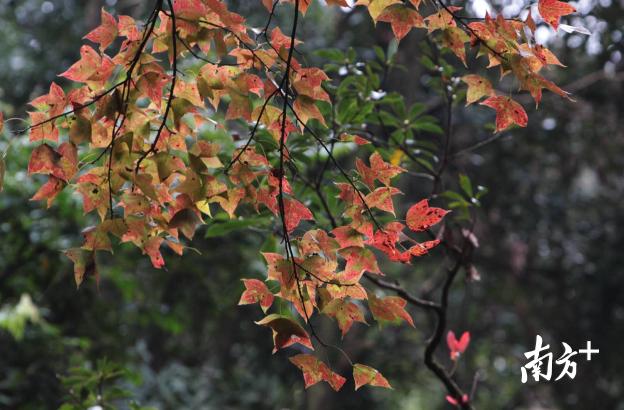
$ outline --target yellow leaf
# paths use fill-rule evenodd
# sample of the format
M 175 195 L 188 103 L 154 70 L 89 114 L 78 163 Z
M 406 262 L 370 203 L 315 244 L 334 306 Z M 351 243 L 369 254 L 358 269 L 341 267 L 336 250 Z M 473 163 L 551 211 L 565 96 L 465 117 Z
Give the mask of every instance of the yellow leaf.
M 404 152 L 400 149 L 396 149 L 392 154 L 390 158 L 390 163 L 395 166 L 399 166 L 402 161 L 404 156 Z

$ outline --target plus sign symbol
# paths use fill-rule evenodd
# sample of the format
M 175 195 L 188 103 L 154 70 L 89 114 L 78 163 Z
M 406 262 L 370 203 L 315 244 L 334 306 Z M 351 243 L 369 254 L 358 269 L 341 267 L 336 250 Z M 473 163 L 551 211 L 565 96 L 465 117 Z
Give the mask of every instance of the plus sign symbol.
M 593 354 L 597 354 L 599 353 L 599 349 L 592 349 L 592 346 L 591 341 L 587 341 L 586 344 L 586 348 L 584 349 L 579 349 L 579 353 L 582 354 L 586 354 L 586 357 L 587 361 L 591 361 L 591 357 Z

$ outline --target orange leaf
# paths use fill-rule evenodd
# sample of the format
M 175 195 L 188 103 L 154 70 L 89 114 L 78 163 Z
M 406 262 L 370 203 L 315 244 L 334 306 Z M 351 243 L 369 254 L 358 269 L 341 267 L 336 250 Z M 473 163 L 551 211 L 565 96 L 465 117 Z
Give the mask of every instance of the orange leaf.
M 411 326 L 414 327 L 413 319 L 405 309 L 407 302 L 399 296 L 388 296 L 383 298 L 379 298 L 373 293 L 369 291 L 368 296 L 369 307 L 375 319 L 382 324 L 387 323 L 397 324 L 404 320 Z
M 406 171 L 402 168 L 391 164 L 384 161 L 380 154 L 375 152 L 369 157 L 370 167 L 365 164 L 360 158 L 356 159 L 356 167 L 364 182 L 371 190 L 375 190 L 375 180 L 378 180 L 386 186 L 390 186 L 391 179 Z
M 358 145 L 365 145 L 370 144 L 372 143 L 368 140 L 360 136 L 344 133 L 342 134 L 341 134 L 339 138 L 341 142 L 354 142 Z
M 394 214 L 394 207 L 392 199 L 393 194 L 394 195 L 402 193 L 400 190 L 394 187 L 379 187 L 372 192 L 366 195 L 365 198 L 366 204 L 371 208 L 377 208 L 384 211 Z
M 327 4 L 330 5 L 336 5 L 342 7 L 348 7 L 349 5 L 347 2 L 347 0 L 326 0 Z
M 87 276 L 94 276 L 98 280 L 98 275 L 95 257 L 95 252 L 77 248 L 72 248 L 63 252 L 74 264 L 74 276 L 76 285 L 78 288 Z
M 377 262 L 375 255 L 372 251 L 366 248 L 356 247 L 350 247 L 339 250 L 339 254 L 346 260 L 346 265 L 343 274 L 342 273 L 344 282 L 353 283 L 358 282 L 364 272 L 367 271 L 371 273 L 381 274 Z
M 160 251 L 160 247 L 163 241 L 163 238 L 157 237 L 152 237 L 145 243 L 144 248 L 144 253 L 148 255 L 152 263 L 153 267 L 158 269 L 162 268 L 165 264 L 164 260 Z
M 363 312 L 359 309 L 357 305 L 352 302 L 342 299 L 333 299 L 323 308 L 322 313 L 334 318 L 337 320 L 340 329 L 343 337 L 349 330 L 352 326 L 354 322 L 366 323 Z
M 379 371 L 371 367 L 362 364 L 356 363 L 353 367 L 353 374 L 355 385 L 355 390 L 357 390 L 361 387 L 367 384 L 380 387 L 392 389 L 391 385 Z
M 245 192 L 243 188 L 232 188 L 227 190 L 227 199 L 221 196 L 214 197 L 214 200 L 220 204 L 223 209 L 227 213 L 230 218 L 235 218 L 235 211 L 238 206 L 239 202 L 244 198 Z
M 465 44 L 471 39 L 468 35 L 463 29 L 456 27 L 449 27 L 443 30 L 442 42 L 444 46 L 449 48 L 462 62 L 466 67 L 466 57 Z
M 364 241 L 363 237 L 360 233 L 349 226 L 342 226 L 334 229 L 332 231 L 340 247 L 340 248 L 344 248 L 353 246 L 358 247 L 364 247 Z
M 378 21 L 386 22 L 390 23 L 395 36 L 399 41 L 405 37 L 411 30 L 413 28 L 417 27 L 421 28 L 425 27 L 423 17 L 415 10 L 403 5 L 394 5 L 383 11 L 383 13 L 379 16 Z
M 29 139 L 32 142 L 34 142 L 46 139 L 54 142 L 58 142 L 59 133 L 57 128 L 55 126 L 53 121 L 48 121 L 48 118 L 45 113 L 41 112 L 28 112 L 31 120 L 31 127 Z
M 52 82 L 49 89 L 49 93 L 36 98 L 29 104 L 40 110 L 43 110 L 47 108 L 49 116 L 52 117 L 62 114 L 67 103 L 67 98 L 62 88 L 54 82 Z M 33 120 L 32 125 L 42 120 L 37 121 Z M 43 113 L 39 114 L 43 116 Z
M 466 98 L 466 105 L 471 104 L 486 96 L 490 96 L 494 95 L 494 91 L 490 81 L 478 75 L 474 74 L 470 74 L 462 77 L 462 81 L 468 85 L 468 88 Z
M 48 181 L 43 185 L 39 189 L 31 199 L 32 201 L 41 200 L 47 200 L 47 207 L 49 208 L 55 198 L 63 189 L 67 185 L 64 181 L 50 174 Z
M 443 30 L 452 27 L 456 27 L 457 25 L 454 18 L 452 14 L 445 9 L 440 9 L 435 13 L 425 18 L 425 21 L 427 25 L 428 31 L 430 33 L 438 29 Z M 452 12 L 461 10 L 461 7 L 449 6 L 448 9 Z
M 246 289 L 241 296 L 238 305 L 243 305 L 259 303 L 262 309 L 265 313 L 271 306 L 274 300 L 274 296 L 267 287 L 264 282 L 256 279 L 242 279 L 243 282 Z
M 277 314 L 270 314 L 263 319 L 254 323 L 271 328 L 273 332 L 274 344 L 273 354 L 282 348 L 298 343 L 312 350 L 314 350 L 308 335 L 302 326 L 289 317 Z
M 530 29 L 532 33 L 535 33 L 536 29 L 537 29 L 536 24 L 532 16 L 532 13 L 530 8 L 527 17 L 525 21 L 526 26 Z
M 576 12 L 576 9 L 571 5 L 567 3 L 556 0 L 538 0 L 538 9 L 541 16 L 544 20 L 547 23 L 551 26 L 556 30 L 558 28 L 560 17 L 571 14 Z

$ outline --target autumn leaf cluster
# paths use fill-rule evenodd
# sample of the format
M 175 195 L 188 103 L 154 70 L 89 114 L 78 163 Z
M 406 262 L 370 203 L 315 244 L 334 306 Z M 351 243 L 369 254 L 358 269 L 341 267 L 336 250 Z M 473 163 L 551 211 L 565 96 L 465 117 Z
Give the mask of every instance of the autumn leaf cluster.
M 356 324 L 367 324 L 367 316 L 381 323 L 415 325 L 401 296 L 378 294 L 361 283 L 365 275 L 382 276 L 379 258 L 410 265 L 441 243 L 431 228 L 442 221 L 448 211 L 430 205 L 427 199 L 411 205 L 405 215 L 395 215 L 394 198 L 402 192 L 393 184 L 406 170 L 374 150 L 371 155 L 359 155 L 352 169 L 340 169 L 335 186 L 341 209 L 339 222 L 330 227 L 314 226 L 319 211 L 296 194 L 293 184 L 297 160 L 290 155 L 289 145 L 294 135 L 305 135 L 309 147 L 329 152 L 328 166 L 337 168 L 325 141 L 309 127 L 330 127 L 321 108 L 332 102 L 325 86 L 330 78 L 321 68 L 304 66 L 295 51 L 297 19 L 307 11 L 311 0 L 262 1 L 271 17 L 280 9 L 292 12 L 293 26 L 283 30 L 278 27 L 256 30 L 221 0 L 160 0 L 145 22 L 102 11 L 101 25 L 87 35 L 78 61 L 60 75 L 73 84 L 69 92 L 52 82 L 48 93 L 32 101 L 30 141 L 35 144 L 27 172 L 48 177 L 32 199 L 52 205 L 59 192 L 68 189 L 80 196 L 84 213 L 95 215 L 96 224 L 84 229 L 84 243 L 65 252 L 74 263 L 76 285 L 97 274 L 97 252 L 111 252 L 116 243 L 132 243 L 158 268 L 164 267 L 163 246 L 181 256 L 198 228 L 219 211 L 234 219 L 262 213 L 275 218 L 275 234 L 284 246 L 283 253 L 263 253 L 267 268 L 266 277 L 245 279 L 240 304 L 259 304 L 266 316 L 255 323 L 271 329 L 275 351 L 298 344 L 307 351 L 289 358 L 303 372 L 306 387 L 323 380 L 338 391 L 346 380 L 313 354 L 315 337 L 309 318 L 316 313 L 335 319 L 343 337 Z M 530 14 L 524 21 L 488 15 L 482 20 L 465 20 L 461 8 L 434 1 L 433 9 L 417 0 L 359 0 L 357 6 L 365 7 L 375 23 L 388 22 L 399 41 L 415 28 L 428 31 L 464 65 L 479 64 L 483 55 L 489 68 L 514 77 L 520 90 L 528 91 L 538 105 L 544 88 L 566 98 L 568 94 L 540 73 L 547 65 L 562 65 L 550 50 L 534 42 L 535 23 Z M 528 124 L 527 111 L 508 93 L 498 92 L 492 82 L 472 69 L 462 79 L 467 85 L 467 105 L 477 102 L 496 111 L 496 132 Z M 575 11 L 568 4 L 553 0 L 539 0 L 539 11 L 544 21 L 556 30 L 560 17 Z M 354 385 L 391 386 L 375 368 L 352 362 Z M 337 144 L 365 144 L 369 141 L 362 135 L 342 136 Z M 287 314 L 273 311 L 277 300 L 293 307 Z M 228 137 L 211 139 L 203 137 L 206 130 Z M 258 143 L 260 132 L 270 138 L 270 144 Z M 333 0 L 327 4 L 348 7 L 346 0 Z M 475 50 L 474 58 L 469 59 L 466 50 Z M 240 129 L 249 129 L 249 135 L 240 136 Z M 455 352 L 468 343 L 459 341 Z M 281 4 L 292 3 L 297 9 Z

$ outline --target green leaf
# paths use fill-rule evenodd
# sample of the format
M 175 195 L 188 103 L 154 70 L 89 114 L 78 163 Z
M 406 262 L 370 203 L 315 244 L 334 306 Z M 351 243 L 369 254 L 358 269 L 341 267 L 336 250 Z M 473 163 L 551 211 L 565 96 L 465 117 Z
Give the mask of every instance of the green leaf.
M 4 154 L 0 154 L 0 192 L 2 192 L 4 184 L 4 179 L 6 168 L 6 164 L 4 156 Z
M 454 191 L 447 190 L 440 195 L 450 200 L 459 201 L 464 201 L 465 203 L 465 200 L 462 195 Z
M 414 103 L 410 108 L 409 114 L 409 118 L 413 120 L 417 118 L 420 115 L 426 110 L 426 105 L 422 103 Z
M 316 51 L 315 54 L 324 59 L 325 59 L 337 62 L 344 62 L 345 58 L 345 57 L 344 53 L 340 50 L 335 48 L 331 48 L 329 49 L 325 49 Z
M 478 200 L 489 192 L 488 188 L 480 185 L 478 186 L 477 187 L 477 192 L 475 196 Z
M 424 131 L 436 134 L 440 134 L 440 135 L 444 133 L 444 130 L 437 124 L 433 122 L 430 122 L 423 118 L 421 118 L 413 123 L 412 127 L 417 130 Z
M 218 237 L 223 236 L 232 232 L 253 227 L 259 228 L 268 226 L 271 222 L 271 217 L 250 217 L 252 218 L 239 219 L 235 219 L 224 221 L 216 221 L 208 226 L 205 233 L 205 238 Z
M 387 62 L 391 62 L 398 50 L 398 46 L 399 44 L 397 40 L 393 37 L 389 43 L 388 45 L 387 56 Z
M 433 71 L 436 69 L 436 65 L 434 63 L 431 59 L 431 58 L 425 55 L 421 57 L 420 61 L 423 66 L 428 69 Z
M 385 52 L 384 52 L 382 48 L 378 46 L 374 46 L 374 51 L 376 55 L 380 61 L 385 62 L 386 60 Z
M 460 174 L 459 177 L 459 182 L 460 186 L 466 195 L 470 198 L 474 197 L 472 184 L 468 176 L 464 174 Z

